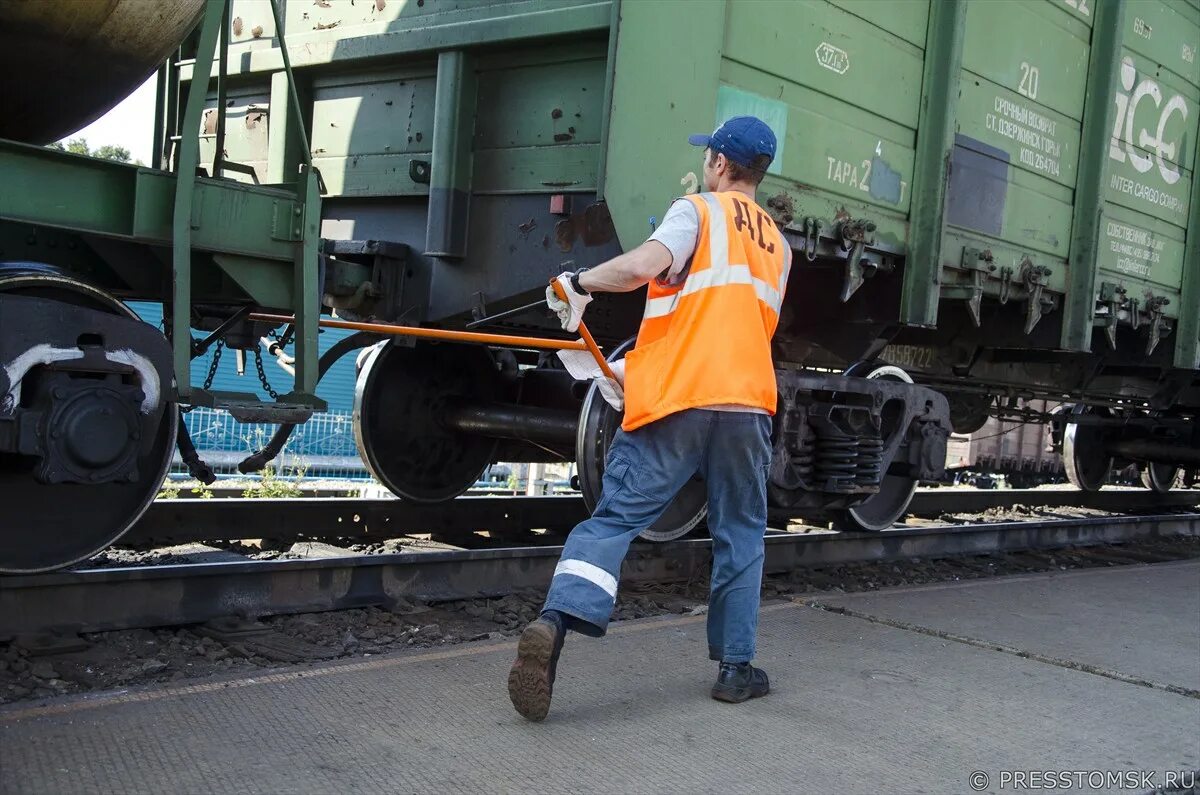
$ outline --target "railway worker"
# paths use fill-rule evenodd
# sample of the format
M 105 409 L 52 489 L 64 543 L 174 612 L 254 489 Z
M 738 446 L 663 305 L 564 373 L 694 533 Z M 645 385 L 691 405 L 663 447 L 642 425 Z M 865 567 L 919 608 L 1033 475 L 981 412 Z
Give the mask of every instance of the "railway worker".
M 776 383 L 770 347 L 791 263 L 791 250 L 771 218 L 754 200 L 755 191 L 776 152 L 776 136 L 762 120 L 736 116 L 709 135 L 691 135 L 690 144 L 704 147 L 704 193 L 675 200 L 657 230 L 640 246 L 596 267 L 557 276 L 569 300 L 563 303 L 549 288 L 546 298 L 567 331 L 575 331 L 595 292 L 628 292 L 648 284 L 647 304 L 635 347 L 614 369 L 623 382 L 624 420 L 607 456 L 601 499 L 591 517 L 573 528 L 557 566 L 542 613 L 524 629 L 508 682 L 510 697 L 518 712 L 530 720 L 543 720 L 549 709 L 558 660 L 567 629 L 598 638 L 605 633 L 615 601 L 621 564 L 633 539 L 659 518 L 681 487 L 697 472 L 705 479 L 714 558 L 707 625 L 710 658 L 720 663 L 712 698 L 737 703 L 769 692 L 767 673 L 753 666 L 767 511 L 766 481 L 771 452 L 771 416 L 776 408 Z M 622 391 L 601 383 L 608 399 Z

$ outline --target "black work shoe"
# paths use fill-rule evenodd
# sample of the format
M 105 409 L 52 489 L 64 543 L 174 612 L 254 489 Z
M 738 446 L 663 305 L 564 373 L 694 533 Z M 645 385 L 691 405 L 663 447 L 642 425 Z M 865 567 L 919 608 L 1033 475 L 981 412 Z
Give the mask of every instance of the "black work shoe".
M 749 663 L 737 663 L 721 662 L 719 669 L 718 678 L 711 691 L 712 698 L 731 703 L 740 703 L 752 698 L 764 696 L 769 692 L 769 681 L 766 672 L 753 666 Z
M 517 657 L 510 671 L 508 685 L 510 698 L 517 712 L 527 719 L 533 721 L 541 721 L 547 716 L 550 706 L 558 659 L 563 645 L 565 630 L 561 623 L 543 614 L 530 623 L 522 633 L 518 644 Z

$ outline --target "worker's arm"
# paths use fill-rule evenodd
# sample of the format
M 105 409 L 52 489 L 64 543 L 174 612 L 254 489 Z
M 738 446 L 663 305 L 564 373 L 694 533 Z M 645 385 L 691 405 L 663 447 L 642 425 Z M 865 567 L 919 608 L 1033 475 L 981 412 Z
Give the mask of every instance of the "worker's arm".
M 664 284 L 677 284 L 695 249 L 699 222 L 698 215 L 689 200 L 677 200 L 668 211 L 661 224 L 649 240 L 633 250 L 607 261 L 596 267 L 579 272 L 577 277 L 582 293 L 571 284 L 576 274 L 563 273 L 556 279 L 567 300 L 562 302 L 557 298 L 553 287 L 547 289 L 547 301 L 550 308 L 557 314 L 564 329 L 573 332 L 577 330 L 586 305 L 591 301 L 593 292 L 629 292 L 639 288 L 657 277 L 662 278 Z
M 658 240 L 649 240 L 632 250 L 618 256 L 580 274 L 578 283 L 589 292 L 628 292 L 640 288 L 656 276 L 668 269 L 672 263 L 672 255 L 669 249 Z

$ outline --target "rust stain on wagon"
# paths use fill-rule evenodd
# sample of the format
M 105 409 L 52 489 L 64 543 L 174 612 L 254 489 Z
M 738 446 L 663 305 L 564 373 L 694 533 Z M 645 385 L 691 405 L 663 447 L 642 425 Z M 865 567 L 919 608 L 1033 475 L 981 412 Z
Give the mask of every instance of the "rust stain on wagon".
M 247 111 L 245 117 L 245 125 L 247 129 L 253 129 L 267 116 L 267 110 L 252 105 Z
M 575 213 L 560 221 L 555 226 L 555 238 L 559 248 L 564 253 L 570 251 L 578 240 L 587 248 L 606 244 L 616 237 L 616 231 L 607 204 L 602 202 L 590 204 L 582 213 Z
M 781 226 L 785 226 L 791 222 L 795 215 L 795 205 L 794 200 L 791 195 L 781 190 L 780 192 L 768 198 L 765 206 L 775 222 Z

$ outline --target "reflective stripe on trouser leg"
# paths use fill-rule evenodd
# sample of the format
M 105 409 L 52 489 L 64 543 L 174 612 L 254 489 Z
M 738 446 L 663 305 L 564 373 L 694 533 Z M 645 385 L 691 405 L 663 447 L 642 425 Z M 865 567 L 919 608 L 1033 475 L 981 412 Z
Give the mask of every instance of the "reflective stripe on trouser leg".
M 621 566 L 633 538 L 658 519 L 680 488 L 698 470 L 705 453 L 712 412 L 682 411 L 628 433 L 618 432 L 607 459 L 603 483 L 603 494 L 591 518 L 577 525 L 568 537 L 543 608 L 557 610 L 580 620 L 572 627 L 587 634 L 602 635 L 606 630 L 613 608 Z
M 575 559 L 562 559 L 556 567 L 554 576 L 564 575 L 572 575 L 583 579 L 602 589 L 611 597 L 615 599 L 618 585 L 617 578 L 603 569 L 586 561 Z

